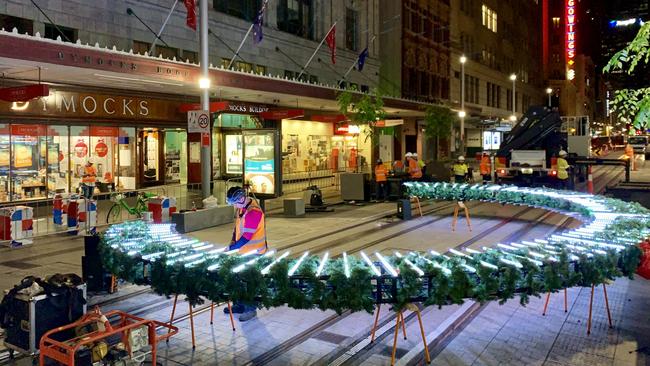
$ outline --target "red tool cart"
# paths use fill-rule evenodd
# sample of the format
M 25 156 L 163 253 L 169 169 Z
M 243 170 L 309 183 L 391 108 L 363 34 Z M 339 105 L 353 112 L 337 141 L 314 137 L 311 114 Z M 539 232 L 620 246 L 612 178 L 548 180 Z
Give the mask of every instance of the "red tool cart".
M 72 366 L 76 364 L 91 364 L 98 358 L 102 359 L 108 356 L 113 350 L 112 356 L 120 355 L 121 359 L 138 359 L 142 361 L 150 353 L 152 364 L 156 366 L 157 344 L 178 333 L 178 328 L 167 323 L 145 319 L 116 310 L 102 314 L 97 307 L 95 310 L 85 315 L 78 321 L 52 330 L 44 334 L 40 341 L 40 365 L 44 366 L 46 358 L 58 361 L 61 365 Z M 72 331 L 79 333 L 84 329 L 91 330 L 71 339 L 61 341 L 61 334 Z

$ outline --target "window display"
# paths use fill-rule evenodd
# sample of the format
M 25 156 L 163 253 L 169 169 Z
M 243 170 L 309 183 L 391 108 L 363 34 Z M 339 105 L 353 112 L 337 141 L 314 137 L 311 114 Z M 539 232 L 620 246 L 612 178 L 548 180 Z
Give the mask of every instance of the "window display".
M 16 200 L 32 198 L 44 198 L 46 195 L 45 171 L 46 153 L 46 134 L 45 127 L 41 125 L 21 125 L 15 124 L 11 126 L 11 144 L 10 153 L 12 157 L 10 170 L 11 188 L 11 200 Z
M 165 133 L 165 183 L 179 183 L 187 181 L 187 164 L 181 164 L 182 161 L 187 161 L 186 157 L 187 153 L 186 149 L 187 143 L 187 132 L 180 130 L 167 130 Z
M 0 202 L 4 202 L 9 200 L 10 196 L 9 178 L 10 164 L 10 141 L 9 126 L 5 124 L 0 124 Z
M 68 166 L 69 162 L 68 153 L 69 142 L 68 131 L 68 127 L 64 126 L 48 126 L 47 143 L 47 183 L 48 197 L 52 197 L 57 193 L 62 193 L 67 192 L 69 184 L 68 179 Z
M 233 175 L 242 174 L 242 134 L 225 134 L 225 152 L 226 174 Z
M 244 131 L 244 148 L 245 152 L 244 167 L 244 179 L 250 185 L 252 193 L 274 195 L 276 190 L 275 178 L 276 176 L 275 167 L 275 131 Z
M 154 182 L 160 180 L 160 160 L 159 154 L 160 136 L 160 132 L 156 130 L 149 130 L 147 131 L 142 131 L 142 139 L 143 147 L 142 145 L 143 157 L 143 177 L 145 182 Z
M 283 144 L 283 172 L 286 174 L 309 171 L 324 170 L 331 169 L 332 165 L 330 161 L 331 153 L 331 141 L 333 130 L 331 123 L 296 120 L 282 120 Z

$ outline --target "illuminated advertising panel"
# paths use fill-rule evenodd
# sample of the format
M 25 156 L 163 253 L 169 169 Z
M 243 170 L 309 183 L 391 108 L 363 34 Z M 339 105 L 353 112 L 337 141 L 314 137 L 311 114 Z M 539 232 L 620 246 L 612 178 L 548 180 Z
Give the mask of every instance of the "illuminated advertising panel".
M 566 0 L 566 47 L 567 75 L 566 73 L 567 80 L 571 80 L 575 79 L 575 68 L 576 46 L 576 0 Z

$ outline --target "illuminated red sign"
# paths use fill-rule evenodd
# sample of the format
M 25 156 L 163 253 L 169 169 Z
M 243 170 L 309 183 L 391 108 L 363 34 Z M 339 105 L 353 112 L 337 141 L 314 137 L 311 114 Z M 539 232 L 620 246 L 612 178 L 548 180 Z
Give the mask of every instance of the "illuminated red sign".
M 566 48 L 567 70 L 567 80 L 573 80 L 575 77 L 575 67 L 576 45 L 576 0 L 566 0 Z

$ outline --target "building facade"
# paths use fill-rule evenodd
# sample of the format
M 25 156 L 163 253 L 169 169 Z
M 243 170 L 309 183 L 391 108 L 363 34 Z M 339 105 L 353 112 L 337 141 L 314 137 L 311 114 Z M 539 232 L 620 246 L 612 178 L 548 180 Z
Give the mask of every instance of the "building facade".
M 200 182 L 200 134 L 187 132 L 187 111 L 198 108 L 198 33 L 185 26 L 186 12 L 180 1 L 154 47 L 154 33 L 164 24 L 174 1 L 93 1 L 43 2 L 42 13 L 29 1 L 9 0 L 0 4 L 0 66 L 5 76 L 3 88 L 47 83 L 49 93 L 28 101 L 0 101 L 0 201 L 12 201 L 47 197 L 76 190 L 86 161 L 93 161 L 98 171 L 97 178 L 100 189 L 131 189 L 163 184 Z M 215 180 L 242 177 L 247 153 L 282 156 L 278 174 L 290 179 L 306 171 L 327 174 L 338 171 L 367 169 L 373 151 L 363 135 L 345 125 L 336 102 L 339 85 L 354 85 L 365 91 L 379 86 L 379 9 L 377 0 L 351 1 L 285 0 L 270 2 L 264 16 L 264 39 L 255 45 L 249 37 L 228 71 L 227 67 L 263 2 L 214 0 L 210 2 L 209 20 L 210 36 L 211 117 L 212 175 Z M 389 117 L 414 118 L 421 114 L 422 104 L 397 98 L 384 100 Z M 336 22 L 336 64 L 325 44 L 299 78 L 304 65 Z M 362 72 L 353 67 L 358 56 L 367 47 L 369 52 Z M 260 130 L 271 130 L 271 135 L 255 135 Z
M 469 154 L 481 150 L 483 146 L 482 132 L 504 121 L 508 121 L 513 114 L 518 118 L 532 105 L 539 105 L 543 103 L 545 85 L 542 70 L 542 34 L 541 30 L 542 14 L 541 4 L 535 0 L 451 0 L 450 5 L 451 53 L 450 102 L 458 112 L 461 107 L 461 92 L 462 76 L 461 57 L 465 55 L 464 74 L 465 81 L 464 106 L 466 114 L 465 125 L 466 146 Z M 458 148 L 459 144 L 458 138 L 460 134 L 456 131 L 456 144 L 452 148 Z M 513 82 L 510 77 L 515 74 L 513 103 Z

